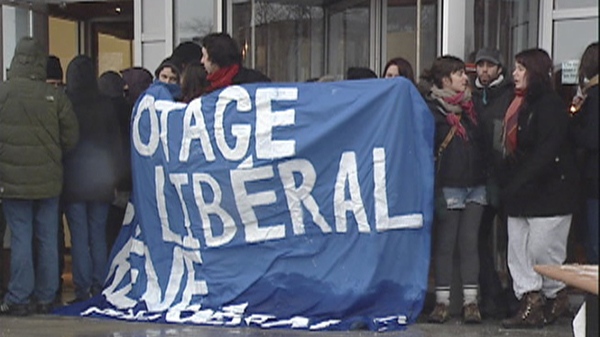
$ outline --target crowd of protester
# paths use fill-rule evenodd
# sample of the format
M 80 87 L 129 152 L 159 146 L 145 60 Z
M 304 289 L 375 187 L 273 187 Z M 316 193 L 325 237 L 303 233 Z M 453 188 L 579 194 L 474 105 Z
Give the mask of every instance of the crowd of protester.
M 428 316 L 429 323 L 444 323 L 449 319 L 453 268 L 459 268 L 464 323 L 479 323 L 485 315 L 501 317 L 504 328 L 540 327 L 552 323 L 569 308 L 564 284 L 539 275 L 532 267 L 537 264 L 562 264 L 566 261 L 568 236 L 579 205 L 585 203 L 586 262 L 598 264 L 598 42 L 587 47 L 580 61 L 578 91 L 569 109 L 552 86 L 553 62 L 545 50 L 533 48 L 515 54 L 512 74 L 498 49 L 483 48 L 475 54 L 476 75 L 473 82 L 468 76 L 465 62 L 454 55 L 440 56 L 416 79 L 410 62 L 400 57 L 391 59 L 385 66 L 380 78 L 404 77 L 419 90 L 435 121 L 434 155 L 435 159 L 435 218 L 432 235 L 432 276 L 435 282 L 435 304 Z M 243 67 L 242 53 L 234 40 L 226 33 L 210 33 L 199 44 L 183 42 L 152 72 L 140 67 L 105 72 L 97 78 L 93 59 L 80 54 L 67 65 L 65 86 L 59 59 L 45 54 L 37 41 L 26 37 L 18 43 L 6 80 L 0 87 L 0 239 L 8 225 L 11 232 L 10 278 L 0 306 L 0 314 L 25 315 L 35 312 L 46 313 L 61 302 L 65 244 L 63 217 L 70 231 L 75 302 L 87 300 L 101 291 L 107 268 L 107 256 L 121 226 L 132 187 L 129 128 L 133 104 L 150 85 L 164 88 L 174 100 L 187 103 L 201 96 L 230 85 L 271 81 L 264 73 Z M 505 229 L 509 290 L 505 288 L 497 272 L 490 244 L 495 223 Z M 367 67 L 349 67 L 344 79 L 351 80 L 378 78 L 377 74 Z M 337 78 L 327 75 L 306 82 L 330 82 Z M 585 162 L 578 168 L 575 153 L 581 153 Z M 585 200 L 579 200 L 580 189 L 585 188 Z M 511 297 L 519 305 L 509 306 Z

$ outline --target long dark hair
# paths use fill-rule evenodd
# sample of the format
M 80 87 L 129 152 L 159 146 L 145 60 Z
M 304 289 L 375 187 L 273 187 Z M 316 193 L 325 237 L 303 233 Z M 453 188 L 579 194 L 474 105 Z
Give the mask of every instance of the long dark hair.
M 583 86 L 583 82 L 584 78 L 590 79 L 595 76 L 599 74 L 599 42 L 593 42 L 586 48 L 581 58 L 578 74 L 579 80 L 579 85 Z
M 411 82 L 415 83 L 414 73 L 411 64 L 405 59 L 401 57 L 397 57 L 392 59 L 387 62 L 382 73 L 381 77 L 385 77 L 385 75 L 389 67 L 393 65 L 397 66 L 399 71 L 399 75 L 409 79 Z
M 526 90 L 527 92 L 526 97 L 532 98 L 553 88 L 551 76 L 553 67 L 552 60 L 549 55 L 545 50 L 538 48 L 534 48 L 519 52 L 515 57 L 515 61 L 523 66 L 526 70 L 525 74 L 527 86 Z
M 445 55 L 437 58 L 429 69 L 425 69 L 420 76 L 421 80 L 419 84 L 419 90 L 423 95 L 427 95 L 431 89 L 432 85 L 442 88 L 443 86 L 443 78 L 448 77 L 454 72 L 465 69 L 465 63 L 460 58 L 449 55 Z
M 182 75 L 181 84 L 182 95 L 182 99 L 185 103 L 189 103 L 194 99 L 202 95 L 205 91 L 209 84 L 206 71 L 202 64 L 198 61 L 193 61 L 187 65 Z

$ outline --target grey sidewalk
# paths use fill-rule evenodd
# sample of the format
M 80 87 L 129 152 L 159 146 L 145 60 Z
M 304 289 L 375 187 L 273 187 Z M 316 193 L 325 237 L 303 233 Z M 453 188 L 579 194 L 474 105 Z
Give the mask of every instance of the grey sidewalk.
M 533 336 L 556 337 L 572 336 L 571 319 L 562 317 L 556 324 L 537 330 L 510 330 L 502 329 L 498 320 L 487 320 L 481 325 L 463 325 L 457 317 L 443 325 L 419 323 L 409 326 L 407 330 L 383 333 L 369 332 L 315 332 L 287 330 L 263 330 L 255 328 L 230 328 L 142 323 L 131 323 L 112 320 L 105 320 L 47 315 L 45 316 L 32 316 L 24 318 L 8 317 L 0 317 L 0 337 L 155 337 L 177 336 L 182 337 L 277 337 L 281 336 L 286 337 L 320 336 L 327 337 L 377 336 L 404 337 L 477 337 L 481 336 L 492 337 L 522 337 Z

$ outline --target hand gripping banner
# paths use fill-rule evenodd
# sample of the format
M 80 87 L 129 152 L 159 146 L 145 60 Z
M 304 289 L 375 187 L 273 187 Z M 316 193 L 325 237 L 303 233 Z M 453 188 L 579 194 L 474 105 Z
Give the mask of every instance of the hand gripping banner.
M 433 122 L 431 114 L 414 86 L 403 78 L 322 83 L 275 83 L 231 86 L 185 104 L 176 102 L 162 84 L 155 84 L 142 95 L 134 109 L 131 123 L 134 190 L 123 227 L 112 252 L 108 275 L 102 295 L 70 309 L 81 315 L 111 317 L 127 320 L 272 328 L 287 328 L 345 330 L 361 325 L 373 330 L 399 329 L 414 321 L 421 311 L 426 291 L 430 254 L 430 232 L 433 213 Z

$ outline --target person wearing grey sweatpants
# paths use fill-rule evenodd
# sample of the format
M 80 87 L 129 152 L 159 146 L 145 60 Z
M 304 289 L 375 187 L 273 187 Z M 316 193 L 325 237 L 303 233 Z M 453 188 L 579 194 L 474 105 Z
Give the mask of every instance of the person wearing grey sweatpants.
M 522 51 L 515 56 L 515 68 L 513 78 L 517 92 L 505 115 L 502 135 L 505 158 L 500 195 L 507 216 L 508 242 L 507 262 L 513 281 L 513 291 L 522 304 L 515 315 L 502 321 L 503 328 L 539 328 L 554 322 L 568 309 L 569 303 L 564 284 L 538 275 L 533 267 L 538 264 L 560 265 L 565 262 L 567 240 L 573 212 L 577 208 L 578 194 L 578 174 L 573 151 L 568 135 L 570 118 L 565 104 L 554 90 L 548 74 L 552 72 L 553 62 L 546 51 L 536 48 Z

